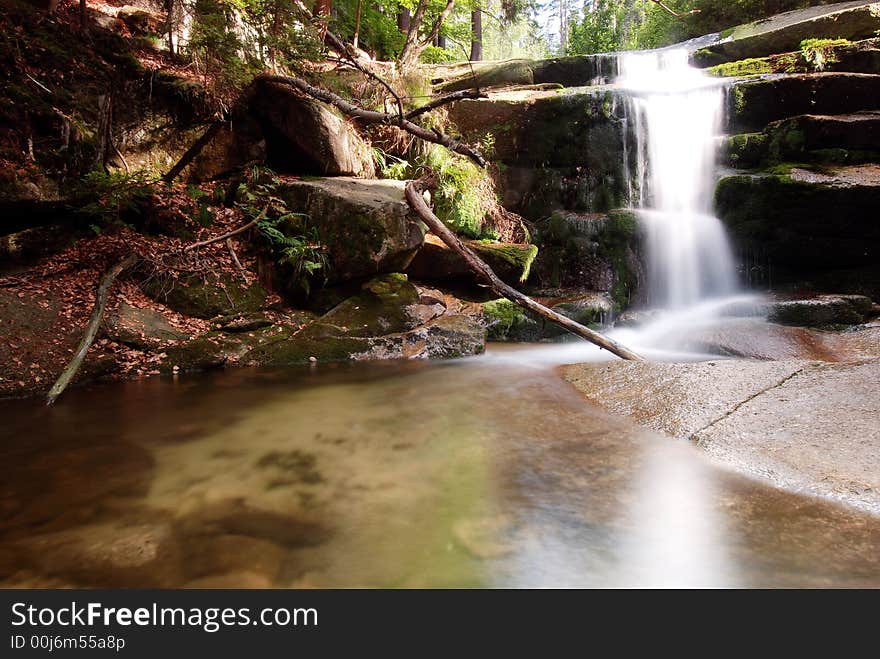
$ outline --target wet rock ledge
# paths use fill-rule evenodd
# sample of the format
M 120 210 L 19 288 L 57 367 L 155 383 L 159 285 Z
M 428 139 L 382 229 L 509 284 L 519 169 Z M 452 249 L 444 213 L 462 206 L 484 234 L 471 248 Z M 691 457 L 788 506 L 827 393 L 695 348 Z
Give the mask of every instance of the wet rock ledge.
M 839 349 L 847 352 L 848 361 L 837 363 L 798 359 L 780 361 L 722 360 L 693 363 L 631 363 L 581 364 L 564 367 L 563 375 L 590 401 L 668 435 L 691 440 L 717 460 L 742 472 L 759 476 L 796 491 L 837 500 L 880 515 L 880 399 L 880 327 L 873 326 L 841 335 Z

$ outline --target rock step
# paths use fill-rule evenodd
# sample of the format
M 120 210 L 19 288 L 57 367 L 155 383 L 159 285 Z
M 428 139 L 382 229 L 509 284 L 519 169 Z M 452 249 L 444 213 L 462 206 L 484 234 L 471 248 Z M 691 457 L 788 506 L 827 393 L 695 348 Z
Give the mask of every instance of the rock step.
M 880 224 L 876 220 L 876 210 L 880 205 L 880 164 L 830 167 L 812 171 L 794 166 L 786 173 L 766 174 L 741 174 L 722 177 L 716 189 L 716 212 L 728 227 L 750 271 L 757 279 L 788 280 L 815 279 L 818 273 L 840 269 L 875 268 L 880 258 Z M 876 295 L 874 274 L 853 280 L 854 288 L 834 288 L 843 291 Z M 761 269 L 771 271 L 766 277 L 762 277 Z
M 496 62 L 473 63 L 448 67 L 438 67 L 432 80 L 438 92 L 443 93 L 473 88 L 492 89 L 514 86 L 555 84 L 570 87 L 589 85 L 609 82 L 617 76 L 617 57 L 613 52 L 589 55 L 564 57 L 539 60 L 511 60 Z
M 880 112 L 867 112 L 838 115 L 802 115 L 771 123 L 759 133 L 747 133 L 725 137 L 721 145 L 720 162 L 730 167 L 738 168 L 764 166 L 782 162 L 821 162 L 842 164 L 872 162 L 880 162 Z
M 548 208 L 567 208 L 575 210 L 600 210 L 628 204 L 629 172 L 636 168 L 634 148 L 627 151 L 624 142 L 632 124 L 624 121 L 625 107 L 622 94 L 608 85 L 551 91 L 510 91 L 490 93 L 488 99 L 466 100 L 449 107 L 450 118 L 467 142 L 478 143 L 490 134 L 493 138 L 492 159 L 503 165 L 498 173 L 499 188 L 504 206 L 531 219 L 545 217 Z
M 733 83 L 728 99 L 728 133 L 740 133 L 759 131 L 773 122 L 806 114 L 839 115 L 880 110 L 880 75 L 849 73 L 815 73 L 807 74 L 770 76 L 756 80 L 744 80 Z
M 728 62 L 797 50 L 804 39 L 854 39 L 872 37 L 880 27 L 880 2 L 846 2 L 786 12 L 769 18 L 738 26 L 717 35 L 717 40 L 697 50 L 692 57 L 695 64 L 706 67 Z
M 708 74 L 720 77 L 744 77 L 767 74 L 789 73 L 840 72 L 880 74 L 880 39 L 874 38 L 851 42 L 841 39 L 842 43 L 830 43 L 812 52 L 800 50 L 757 58 L 751 58 L 720 64 L 706 69 Z M 816 61 L 817 53 L 820 53 L 821 61 Z

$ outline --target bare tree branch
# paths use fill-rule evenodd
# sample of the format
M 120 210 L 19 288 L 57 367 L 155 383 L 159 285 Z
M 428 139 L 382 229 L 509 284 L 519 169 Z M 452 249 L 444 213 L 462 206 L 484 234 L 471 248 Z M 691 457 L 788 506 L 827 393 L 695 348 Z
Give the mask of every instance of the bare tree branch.
M 406 113 L 405 118 L 411 120 L 419 116 L 449 103 L 465 99 L 472 99 L 487 98 L 487 95 L 478 89 L 468 89 L 447 94 L 436 98 L 422 106 Z
M 292 76 L 270 75 L 265 75 L 258 79 L 291 86 L 308 95 L 331 105 L 347 115 L 358 119 L 369 124 L 381 124 L 397 126 L 403 130 L 425 141 L 442 145 L 452 151 L 468 157 L 480 167 L 486 167 L 486 160 L 479 152 L 464 144 L 459 140 L 436 130 L 431 130 L 414 123 L 405 117 L 401 117 L 393 114 L 364 109 L 327 90 L 312 85 L 301 79 Z
M 668 13 L 677 18 L 681 18 L 685 16 L 701 13 L 699 9 L 694 9 L 686 12 L 680 13 L 676 12 L 668 6 L 661 0 L 651 0 L 656 4 Z

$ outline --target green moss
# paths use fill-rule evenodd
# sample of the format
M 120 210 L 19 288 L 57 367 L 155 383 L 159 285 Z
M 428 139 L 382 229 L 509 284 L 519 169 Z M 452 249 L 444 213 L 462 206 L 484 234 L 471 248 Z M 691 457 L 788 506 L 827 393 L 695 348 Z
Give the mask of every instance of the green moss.
M 515 271 L 521 273 L 518 280 L 523 283 L 528 279 L 532 265 L 538 253 L 538 247 L 534 245 L 521 245 L 489 242 L 473 242 L 469 244 L 478 254 L 482 258 L 490 263 L 494 270 L 498 267 L 492 264 L 502 261 Z
M 486 224 L 487 215 L 497 202 L 492 181 L 488 172 L 466 159 L 452 154 L 444 148 L 433 147 L 426 158 L 426 165 L 435 171 L 439 180 L 435 193 L 434 202 L 438 217 L 458 233 L 467 237 L 480 239 L 493 236 Z
M 769 142 L 768 136 L 763 133 L 747 133 L 729 136 L 724 143 L 724 158 L 731 167 L 752 167 L 757 166 L 764 160 Z
M 707 71 L 708 74 L 721 77 L 741 77 L 745 76 L 769 74 L 775 71 L 768 58 L 750 58 L 733 62 L 724 63 L 711 67 Z
M 639 229 L 639 222 L 636 213 L 626 210 L 617 210 L 608 213 L 609 221 L 608 228 L 601 235 L 600 249 L 607 257 L 614 273 L 614 283 L 610 292 L 614 313 L 619 313 L 629 305 L 631 297 L 635 290 L 638 282 L 631 263 L 631 247 Z
M 483 303 L 481 307 L 487 324 L 487 339 L 497 341 L 534 341 L 539 339 L 541 334 L 541 323 L 533 318 L 521 307 L 509 300 L 503 298 Z
M 800 46 L 802 58 L 810 68 L 816 71 L 822 71 L 826 65 L 837 62 L 838 58 L 835 51 L 838 47 L 852 45 L 849 40 L 840 38 L 836 39 L 820 39 L 812 38 L 801 41 Z

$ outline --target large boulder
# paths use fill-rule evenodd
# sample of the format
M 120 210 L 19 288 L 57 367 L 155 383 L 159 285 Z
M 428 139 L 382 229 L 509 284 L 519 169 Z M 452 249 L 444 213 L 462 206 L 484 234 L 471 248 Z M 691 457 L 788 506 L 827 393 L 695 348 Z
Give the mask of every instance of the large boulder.
M 423 242 L 426 230 L 406 201 L 404 194 L 404 182 L 391 180 L 365 180 L 343 177 L 291 181 L 278 188 L 277 194 L 284 199 L 290 209 L 307 216 L 304 222 L 307 229 L 315 228 L 330 260 L 326 273 L 328 284 L 385 273 L 398 272 L 406 268 Z
M 373 177 L 375 173 L 371 149 L 347 120 L 325 104 L 299 95 L 288 85 L 259 80 L 251 97 L 249 111 L 261 122 L 266 138 L 269 164 L 282 171 L 315 175 Z

